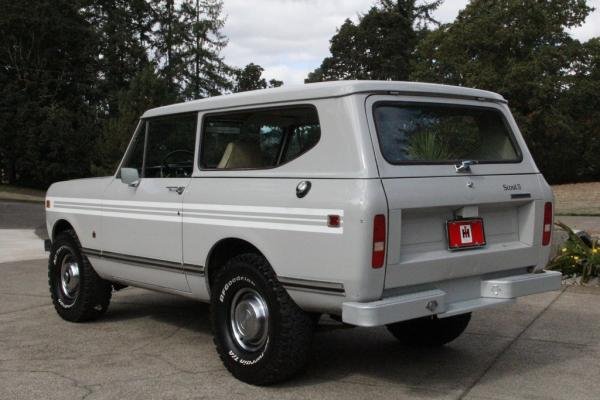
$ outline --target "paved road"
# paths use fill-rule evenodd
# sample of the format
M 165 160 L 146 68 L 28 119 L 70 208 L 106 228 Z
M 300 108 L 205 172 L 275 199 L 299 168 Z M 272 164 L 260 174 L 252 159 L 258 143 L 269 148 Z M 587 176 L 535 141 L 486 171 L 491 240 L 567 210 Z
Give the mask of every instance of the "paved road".
M 45 224 L 45 213 L 43 203 L 0 201 L 0 262 L 17 261 L 31 259 L 47 258 L 47 254 L 43 250 L 43 243 L 42 239 L 47 238 L 47 234 Z
M 43 203 L 33 202 L 27 202 L 5 201 L 0 200 L 0 229 L 24 229 L 33 230 L 41 237 L 47 237 L 45 223 L 45 212 Z
M 203 399 L 439 399 L 598 399 L 600 388 L 600 289 L 571 288 L 565 291 L 532 296 L 508 307 L 476 313 L 467 332 L 449 346 L 435 350 L 418 350 L 400 346 L 384 329 L 342 329 L 322 324 L 315 337 L 313 358 L 306 373 L 287 384 L 266 388 L 249 386 L 232 378 L 223 368 L 214 350 L 208 320 L 208 307 L 186 299 L 129 288 L 117 293 L 105 318 L 94 323 L 76 324 L 64 322 L 54 313 L 47 291 L 45 260 L 0 264 L 0 399 L 21 399 Z

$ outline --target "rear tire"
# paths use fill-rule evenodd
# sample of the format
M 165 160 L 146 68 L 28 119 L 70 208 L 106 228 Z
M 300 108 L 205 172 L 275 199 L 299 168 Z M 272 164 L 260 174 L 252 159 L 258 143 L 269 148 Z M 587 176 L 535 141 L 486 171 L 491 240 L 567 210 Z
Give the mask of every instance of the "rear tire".
M 387 329 L 401 342 L 406 345 L 412 346 L 431 347 L 437 347 L 442 346 L 458 338 L 464 331 L 468 325 L 471 318 L 471 313 L 467 313 L 441 319 L 436 316 L 425 317 L 396 323 L 387 325 Z
M 96 273 L 86 257 L 82 254 L 80 244 L 74 231 L 68 230 L 58 234 L 52 244 L 48 266 L 48 274 L 50 293 L 56 311 L 63 319 L 73 322 L 81 322 L 96 319 L 107 311 L 111 297 L 112 287 L 111 283 L 100 278 Z
M 211 317 L 216 349 L 223 363 L 233 376 L 244 382 L 255 385 L 267 385 L 283 381 L 298 373 L 308 362 L 314 327 L 313 317 L 298 307 L 278 281 L 267 260 L 261 255 L 249 253 L 236 256 L 228 261 L 226 265 L 217 272 L 211 292 Z

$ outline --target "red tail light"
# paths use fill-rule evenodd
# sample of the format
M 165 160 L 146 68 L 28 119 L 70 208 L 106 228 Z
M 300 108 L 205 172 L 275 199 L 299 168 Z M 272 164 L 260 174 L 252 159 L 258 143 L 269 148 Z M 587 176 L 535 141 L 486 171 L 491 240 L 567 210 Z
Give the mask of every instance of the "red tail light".
M 552 202 L 546 202 L 544 208 L 543 232 L 542 239 L 542 245 L 545 246 L 549 245 L 551 241 L 553 218 Z
M 375 215 L 374 221 L 373 238 L 372 267 L 375 269 L 380 268 L 383 266 L 385 258 L 386 226 L 385 221 L 385 217 L 383 214 Z

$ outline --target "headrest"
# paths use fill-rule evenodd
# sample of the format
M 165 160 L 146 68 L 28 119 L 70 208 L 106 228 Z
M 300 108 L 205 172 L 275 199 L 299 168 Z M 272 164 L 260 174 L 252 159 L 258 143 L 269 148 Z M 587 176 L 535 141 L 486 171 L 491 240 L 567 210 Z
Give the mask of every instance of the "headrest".
M 219 169 L 251 168 L 259 168 L 264 166 L 262 154 L 258 143 L 250 142 L 229 142 L 217 167 Z

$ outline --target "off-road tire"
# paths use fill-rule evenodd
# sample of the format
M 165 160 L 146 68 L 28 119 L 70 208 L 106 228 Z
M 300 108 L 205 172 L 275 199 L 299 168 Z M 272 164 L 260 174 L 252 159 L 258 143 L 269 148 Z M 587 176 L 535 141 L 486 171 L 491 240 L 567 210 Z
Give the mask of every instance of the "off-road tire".
M 110 302 L 112 289 L 111 283 L 100 278 L 94 270 L 87 257 L 82 254 L 78 238 L 73 230 L 68 230 L 58 234 L 52 243 L 48 265 L 48 278 L 51 297 L 56 311 L 63 319 L 73 322 L 81 322 L 93 320 L 104 314 L 107 310 Z M 73 299 L 66 300 L 61 284 L 61 263 L 68 255 L 77 262 L 79 273 L 79 289 Z
M 445 318 L 438 318 L 434 316 L 415 319 L 387 325 L 387 329 L 402 343 L 409 346 L 432 347 L 437 347 L 442 346 L 458 338 L 464 331 L 468 325 L 471 318 L 471 313 L 468 313 Z
M 298 307 L 278 281 L 269 263 L 263 256 L 252 253 L 245 253 L 232 258 L 218 271 L 211 289 L 211 319 L 216 349 L 223 363 L 233 376 L 244 382 L 255 385 L 269 385 L 288 379 L 303 369 L 308 362 L 314 329 L 314 319 Z M 234 335 L 232 307 L 237 294 L 249 290 L 258 293 L 268 307 L 268 313 L 265 343 L 255 350 L 244 349 Z

